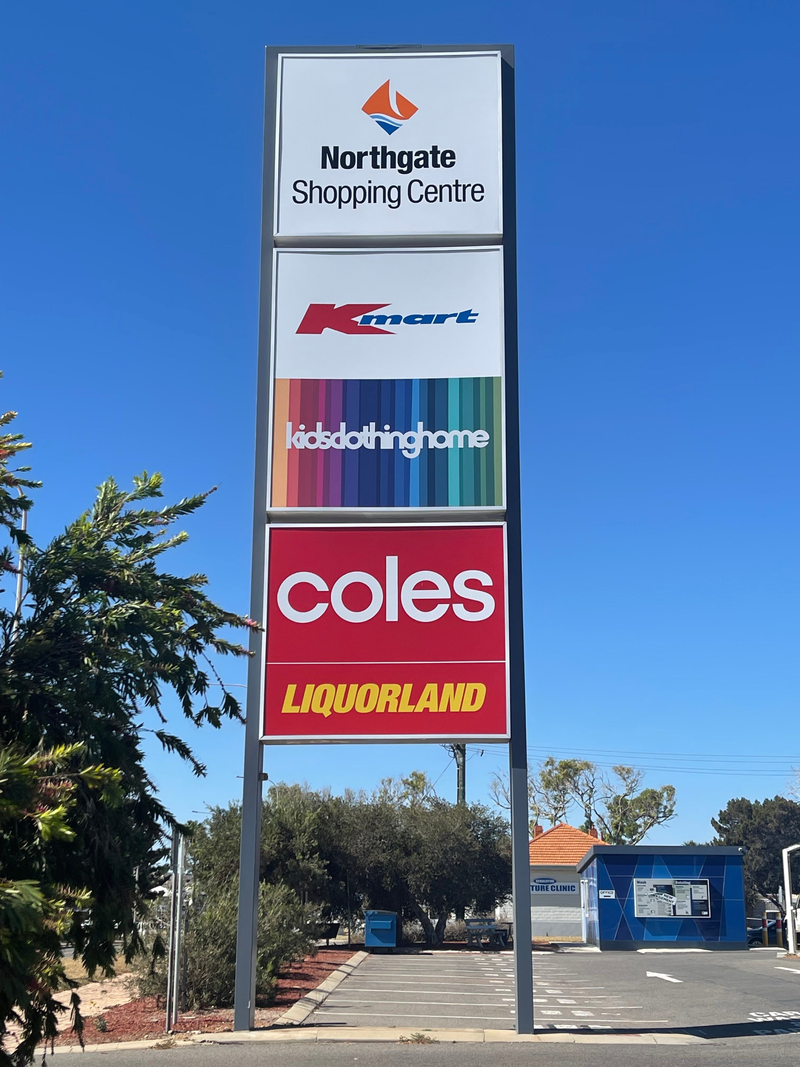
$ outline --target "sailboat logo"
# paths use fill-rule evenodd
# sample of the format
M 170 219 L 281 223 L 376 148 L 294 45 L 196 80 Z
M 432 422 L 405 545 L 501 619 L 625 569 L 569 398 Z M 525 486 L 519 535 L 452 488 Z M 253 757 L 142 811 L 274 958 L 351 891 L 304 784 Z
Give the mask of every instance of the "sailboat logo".
M 418 108 L 410 101 L 397 92 L 392 93 L 389 79 L 369 97 L 361 109 L 382 128 L 389 134 L 393 134 L 409 119 L 417 112 Z

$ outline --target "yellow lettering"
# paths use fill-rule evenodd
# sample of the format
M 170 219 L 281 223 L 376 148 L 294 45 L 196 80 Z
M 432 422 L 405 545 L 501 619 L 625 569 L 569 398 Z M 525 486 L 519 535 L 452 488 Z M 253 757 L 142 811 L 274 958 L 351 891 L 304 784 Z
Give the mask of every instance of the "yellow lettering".
M 380 690 L 376 709 L 377 713 L 387 711 L 391 713 L 398 711 L 398 697 L 400 696 L 401 686 L 396 684 L 382 684 Z
M 415 709 L 415 705 L 409 703 L 409 700 L 413 686 L 411 683 L 403 685 L 402 693 L 398 709 L 401 712 L 413 712 Z
M 333 684 L 325 683 L 315 687 L 311 704 L 311 710 L 326 717 L 330 716 L 335 694 L 335 688 Z
M 379 686 L 373 683 L 367 683 L 359 687 L 355 700 L 355 708 L 358 713 L 367 713 L 373 711 L 377 703 L 379 692 Z
M 424 688 L 421 697 L 416 706 L 417 711 L 428 710 L 435 713 L 439 711 L 438 698 L 438 685 L 434 683 L 428 683 Z
M 306 684 L 300 709 L 300 713 L 308 713 L 310 707 L 312 695 L 314 690 L 314 684 Z
M 466 687 L 464 698 L 461 708 L 462 711 L 477 711 L 483 706 L 486 695 L 486 686 L 482 683 L 468 683 Z
M 351 684 L 348 686 L 345 684 L 339 684 L 336 689 L 336 693 L 333 704 L 333 710 L 338 713 L 346 713 L 353 709 L 356 694 L 358 690 L 358 684 Z
M 461 710 L 465 687 L 465 683 L 459 683 L 455 685 L 446 682 L 443 686 L 439 711 L 443 712 L 449 710 L 456 712 Z
M 282 709 L 282 713 L 299 713 L 300 709 L 300 706 L 293 703 L 297 687 L 296 684 L 291 684 L 287 686 Z

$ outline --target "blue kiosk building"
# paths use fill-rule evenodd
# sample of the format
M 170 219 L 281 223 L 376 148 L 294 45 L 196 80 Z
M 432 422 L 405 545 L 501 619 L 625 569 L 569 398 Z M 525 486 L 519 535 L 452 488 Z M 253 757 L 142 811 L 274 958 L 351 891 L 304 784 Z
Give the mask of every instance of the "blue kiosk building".
M 602 950 L 631 950 L 671 945 L 682 948 L 721 949 L 747 949 L 743 870 L 743 850 L 735 847 L 671 846 L 622 846 L 596 845 L 578 862 L 577 870 L 582 879 L 586 940 Z

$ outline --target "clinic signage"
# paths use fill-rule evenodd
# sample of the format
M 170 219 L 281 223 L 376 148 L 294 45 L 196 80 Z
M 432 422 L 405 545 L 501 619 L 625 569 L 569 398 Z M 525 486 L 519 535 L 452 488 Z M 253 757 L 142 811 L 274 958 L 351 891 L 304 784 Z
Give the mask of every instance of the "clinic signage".
M 500 51 L 464 51 L 376 54 L 283 54 L 279 56 L 275 153 L 274 233 L 277 239 L 318 236 L 502 235 L 501 66 Z
M 305 527 L 274 527 L 270 530 L 267 625 L 265 737 L 287 741 L 508 739 L 505 530 L 503 524 L 467 526 L 344 527 L 340 529 Z
M 270 509 L 504 508 L 503 370 L 504 364 L 502 252 L 491 248 L 404 250 L 277 250 L 274 263 L 273 398 L 269 503 Z
M 536 877 L 531 883 L 531 893 L 533 897 L 552 894 L 577 894 L 579 891 L 578 883 L 574 881 L 562 881 L 558 879 L 549 877 Z

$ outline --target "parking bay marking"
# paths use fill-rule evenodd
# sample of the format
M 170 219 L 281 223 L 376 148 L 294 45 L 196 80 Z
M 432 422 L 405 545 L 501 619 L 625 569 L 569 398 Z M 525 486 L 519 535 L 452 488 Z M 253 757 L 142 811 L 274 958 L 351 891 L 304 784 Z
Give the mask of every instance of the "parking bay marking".
M 646 976 L 658 978 L 671 983 L 683 984 L 683 980 L 678 979 L 664 973 L 646 971 Z
M 428 993 L 432 994 L 451 993 L 447 986 L 440 985 L 426 989 L 418 984 L 412 986 L 396 985 L 383 985 L 379 986 L 370 984 L 365 986 L 347 985 L 348 991 L 357 992 L 362 994 L 371 993 L 379 994 L 386 993 Z M 505 993 L 514 993 L 513 984 L 508 983 L 499 987 L 495 986 L 492 990 L 482 989 L 472 990 L 468 989 L 452 990 L 453 994 L 473 996 L 490 996 Z

